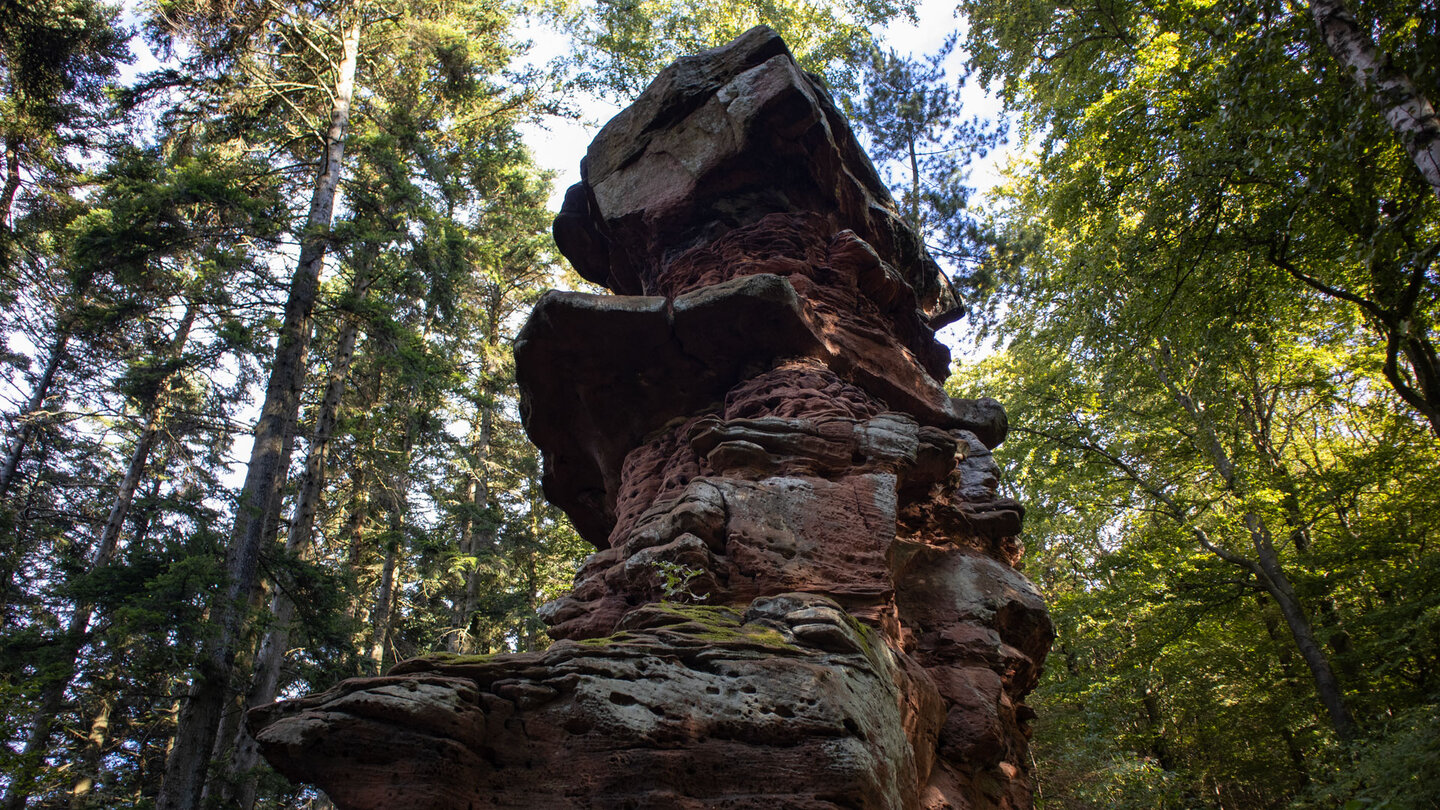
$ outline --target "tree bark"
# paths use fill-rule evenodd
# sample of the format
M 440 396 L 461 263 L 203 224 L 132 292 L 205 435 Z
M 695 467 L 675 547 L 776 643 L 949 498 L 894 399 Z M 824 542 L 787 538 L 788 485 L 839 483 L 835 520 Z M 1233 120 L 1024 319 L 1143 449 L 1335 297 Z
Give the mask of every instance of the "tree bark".
M 92 805 L 92 792 L 101 771 L 103 751 L 109 738 L 110 718 L 114 703 L 114 695 L 102 695 L 100 707 L 92 719 L 89 733 L 84 744 L 79 763 L 79 772 L 73 784 L 70 799 L 70 807 L 74 810 Z
M 1423 327 L 1411 316 L 1394 323 L 1384 323 L 1382 327 L 1387 337 L 1386 358 L 1383 368 L 1384 375 L 1402 399 L 1422 413 L 1428 421 L 1434 435 L 1440 438 L 1440 359 L 1434 346 L 1420 331 Z M 1401 370 L 1399 361 L 1403 355 L 1412 372 L 1408 380 Z
M 50 394 L 50 390 L 59 367 L 65 357 L 70 336 L 69 326 L 62 318 L 45 367 L 37 381 L 23 413 L 17 419 L 18 427 L 7 448 L 4 466 L 0 471 L 0 498 L 5 498 L 13 482 L 26 447 L 33 433 L 43 407 Z
M 1328 713 L 1333 728 L 1342 739 L 1353 739 L 1359 731 L 1328 657 L 1314 635 L 1313 628 L 1274 547 L 1271 535 L 1262 518 L 1253 512 L 1246 512 L 1244 522 L 1252 540 L 1263 575 L 1262 584 L 1279 606 L 1298 650 L 1309 668 L 1322 704 Z
M 406 430 L 398 456 L 396 469 L 390 484 L 389 513 L 385 552 L 379 587 L 371 617 L 372 630 L 370 645 L 370 658 L 374 662 L 377 673 L 383 672 L 389 645 L 395 576 L 401 539 L 405 530 L 408 507 L 409 468 L 418 420 L 412 406 L 407 402 Z
M 358 15 L 343 34 L 343 55 L 336 81 L 323 158 L 315 184 L 297 268 L 292 280 L 265 399 L 256 428 L 246 480 L 240 496 L 226 560 L 227 583 L 211 612 L 216 631 L 203 642 L 187 700 L 181 714 L 157 804 L 158 810 L 191 810 L 198 806 L 204 786 L 209 758 L 221 718 L 249 598 L 256 581 L 256 573 L 272 505 L 278 504 L 286 473 L 280 464 L 284 451 L 286 426 L 293 423 L 299 404 L 297 381 L 303 380 L 318 284 L 339 184 L 355 80 L 361 24 Z
M 1395 68 L 1389 55 L 1381 52 L 1350 11 L 1338 0 L 1310 0 L 1309 5 L 1312 17 L 1331 55 L 1355 80 L 1360 87 L 1370 93 L 1417 168 L 1436 196 L 1440 198 L 1440 120 L 1432 103 L 1406 74 Z
M 452 652 L 471 653 L 477 650 L 474 635 L 475 613 L 478 603 L 480 580 L 478 560 L 482 551 L 492 547 L 495 535 L 494 528 L 485 516 L 489 503 L 488 455 L 493 435 L 493 402 L 483 400 L 478 407 L 479 428 L 472 446 L 471 457 L 473 469 L 466 481 L 466 499 L 471 511 L 462 521 L 461 552 L 477 561 L 467 572 L 464 592 L 454 620 L 456 632 L 452 634 L 449 646 Z
M 1162 769 L 1166 771 L 1175 771 L 1175 763 L 1170 752 L 1164 729 L 1164 719 L 1158 699 L 1152 689 L 1147 684 L 1142 699 L 1142 705 L 1145 710 L 1147 726 L 1151 736 L 1149 753 L 1153 755 Z
M 359 330 L 358 318 L 350 317 L 344 320 L 340 330 L 306 458 L 306 464 L 285 546 L 288 555 L 305 555 L 313 544 L 315 520 L 325 484 L 325 467 L 329 447 L 336 428 Z M 282 587 L 276 587 L 271 603 L 272 622 L 257 651 L 250 687 L 244 706 L 245 710 L 273 702 L 277 694 L 284 653 L 288 647 L 295 606 Z M 234 753 L 229 767 L 236 785 L 234 804 L 243 810 L 251 810 L 255 803 L 258 774 L 253 771 L 259 763 L 258 747 L 242 722 L 234 739 Z M 350 293 L 356 299 L 363 297 L 369 288 L 374 251 L 367 247 L 368 259 L 357 263 Z
M 380 581 L 371 615 L 371 634 L 368 653 L 376 674 L 383 674 L 390 630 L 390 622 L 395 574 L 398 552 L 398 539 L 395 535 L 394 521 L 392 516 L 392 528 L 387 541 L 383 561 Z
M 20 151 L 23 141 L 19 136 L 12 135 L 6 139 L 5 150 L 5 179 L 3 190 L 0 194 L 0 226 L 7 230 L 13 230 L 12 214 L 13 206 L 22 182 L 20 167 Z
M 1279 606 L 1297 649 L 1309 667 L 1320 700 L 1330 718 L 1332 726 L 1342 739 L 1352 739 L 1358 730 L 1327 655 L 1317 641 L 1311 624 L 1281 562 L 1270 532 L 1261 516 L 1252 509 L 1245 509 L 1243 521 L 1256 555 L 1255 562 L 1233 552 L 1211 548 L 1219 557 L 1250 571 Z M 1237 474 L 1237 469 L 1206 411 L 1174 382 L 1166 367 L 1170 353 L 1161 347 L 1150 358 L 1150 366 L 1172 397 L 1189 416 L 1198 429 L 1196 437 L 1228 490 L 1243 502 L 1247 499 Z

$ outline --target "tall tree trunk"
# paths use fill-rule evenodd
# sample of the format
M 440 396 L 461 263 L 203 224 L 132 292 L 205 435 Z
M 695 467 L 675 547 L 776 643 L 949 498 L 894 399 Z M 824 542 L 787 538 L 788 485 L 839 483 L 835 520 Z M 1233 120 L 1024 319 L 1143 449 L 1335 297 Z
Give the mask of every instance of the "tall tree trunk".
M 76 666 L 93 618 L 93 605 L 83 601 L 74 607 L 60 640 L 63 646 L 52 679 L 43 689 L 21 757 L 21 767 L 11 780 L 7 794 L 0 805 L 5 810 L 22 810 L 33 788 L 33 782 L 48 747 L 54 723 L 63 704 L 63 697 L 76 673 Z M 136 442 L 105 523 L 92 549 L 87 571 L 93 574 L 108 566 L 113 559 L 118 540 L 160 429 L 168 416 L 171 384 L 177 371 L 172 370 L 161 382 L 144 413 L 145 421 Z M 166 352 L 167 362 L 178 363 L 188 340 L 198 309 L 193 301 L 188 304 L 184 316 Z
M 915 229 L 917 235 L 923 235 L 921 229 L 921 208 L 920 191 L 921 179 L 919 174 L 917 153 L 915 140 L 912 136 L 908 141 L 909 160 L 911 172 L 911 196 L 909 216 L 911 226 Z
M 298 391 L 305 374 L 314 305 L 340 179 L 357 63 L 361 24 L 358 14 L 343 35 L 343 54 L 333 95 L 332 113 L 320 169 L 315 185 L 297 267 L 290 289 L 264 404 L 256 428 L 246 480 L 240 496 L 226 560 L 227 582 L 211 613 L 216 632 L 204 640 L 157 802 L 158 810 L 192 810 L 199 802 L 230 679 L 272 507 L 278 504 L 286 473 L 281 466 L 287 425 L 293 424 L 299 405 Z
M 368 657 L 377 675 L 383 673 L 390 632 L 395 571 L 397 564 L 399 540 L 395 533 L 393 516 L 392 529 L 388 532 L 379 585 L 371 612 L 371 631 L 368 649 Z
M 418 415 L 407 401 L 407 424 L 389 493 L 389 513 L 385 552 L 380 583 L 371 617 L 372 630 L 369 653 L 377 672 L 383 672 L 389 644 L 396 571 L 401 540 L 405 531 L 408 507 L 409 469 L 418 423 Z
M 467 511 L 462 513 L 459 524 L 458 551 L 468 567 L 464 575 L 461 589 L 453 605 L 452 618 L 452 630 L 447 637 L 446 650 L 451 653 L 468 654 L 473 652 L 472 619 L 476 603 L 474 597 L 478 592 L 478 579 L 479 559 L 474 536 L 477 523 L 473 515 Z M 478 470 L 466 474 L 457 501 L 467 508 L 474 503 L 478 488 Z
M 324 491 L 327 453 L 337 424 L 359 330 L 359 320 L 349 316 L 342 323 L 308 450 L 305 467 L 285 547 L 287 555 L 303 557 L 312 547 L 318 506 Z M 245 701 L 245 709 L 272 703 L 277 694 L 284 653 L 288 646 L 295 606 L 282 587 L 277 587 L 271 601 L 272 622 L 257 651 L 251 685 Z M 255 801 L 258 776 L 254 771 L 259 762 L 258 746 L 242 722 L 234 739 L 234 753 L 229 766 L 236 785 L 234 804 L 243 810 L 251 810 Z M 363 298 L 369 288 L 374 249 L 366 247 L 367 258 L 357 263 L 350 293 L 353 300 Z
M 20 167 L 20 151 L 24 141 L 17 135 L 12 134 L 5 141 L 5 178 L 3 189 L 0 193 L 0 229 L 13 230 L 12 214 L 14 202 L 22 182 Z
M 1310 0 L 1309 5 L 1312 17 L 1333 57 L 1354 78 L 1361 88 L 1371 93 L 1389 125 L 1398 137 L 1414 164 L 1436 195 L 1440 198 L 1440 120 L 1432 103 L 1407 75 L 1394 66 L 1390 57 L 1379 50 L 1367 32 L 1340 0 Z
M 70 337 L 70 327 L 63 316 L 57 324 L 57 335 L 52 345 L 46 365 L 37 381 L 23 412 L 17 418 L 17 428 L 7 447 L 3 469 L 0 469 L 0 500 L 5 497 L 13 482 L 26 447 L 33 433 L 45 402 L 50 397 L 50 390 L 59 367 L 65 357 Z
M 351 471 L 351 496 L 346 508 L 346 521 L 340 533 L 340 541 L 346 550 L 346 564 L 353 570 L 358 570 L 363 549 L 364 530 L 370 514 L 371 495 L 367 469 L 364 464 L 357 464 L 355 469 Z
M 1309 667 L 1319 697 L 1337 734 L 1344 739 L 1352 739 L 1358 730 L 1328 657 L 1314 635 L 1313 628 L 1280 560 L 1270 532 L 1262 516 L 1252 509 L 1247 509 L 1242 518 L 1257 559 L 1252 560 L 1204 539 L 1201 544 L 1217 556 L 1250 572 L 1279 606 L 1297 649 Z M 1189 416 L 1198 429 L 1195 438 L 1230 492 L 1243 502 L 1247 500 L 1246 493 L 1242 492 L 1235 465 L 1219 436 L 1206 410 L 1175 383 L 1167 367 L 1170 352 L 1162 347 L 1149 357 L 1150 366 L 1175 401 Z M 1192 527 L 1194 534 L 1203 538 L 1203 533 Z
M 464 591 L 454 619 L 455 632 L 451 635 L 449 647 L 452 652 L 471 653 L 477 649 L 473 632 L 481 579 L 478 561 L 483 551 L 490 549 L 494 544 L 495 528 L 487 517 L 489 502 L 489 477 L 488 470 L 490 445 L 493 439 L 493 400 L 485 399 L 478 404 L 478 426 L 471 450 L 472 471 L 467 477 L 465 488 L 469 511 L 462 523 L 461 552 L 477 562 L 467 572 Z
M 536 614 L 540 604 L 539 592 L 540 586 L 536 559 L 543 541 L 543 528 L 542 511 L 545 504 L 538 471 L 528 477 L 529 523 L 530 546 L 524 553 L 522 566 L 526 608 L 520 651 L 534 651 L 543 647 L 540 640 L 541 624 Z
M 1175 764 L 1165 735 L 1164 718 L 1157 695 L 1147 683 L 1142 699 L 1142 705 L 1145 711 L 1147 727 L 1151 737 L 1149 750 L 1164 771 L 1175 771 Z
M 1262 518 L 1254 512 L 1244 514 L 1244 522 L 1249 533 L 1263 574 L 1260 579 L 1267 592 L 1276 600 L 1298 650 L 1309 668 L 1322 704 L 1328 713 L 1333 727 L 1342 739 L 1352 739 L 1357 735 L 1358 729 L 1328 657 L 1315 636 L 1312 625 L 1276 552 L 1271 535 Z
M 5 810 L 24 810 L 43 761 L 43 754 L 48 748 L 53 725 L 63 705 L 64 689 L 53 681 L 42 690 L 38 705 L 32 715 L 29 731 L 19 764 L 12 776 L 13 780 L 2 805 Z M 72 656 L 68 666 L 73 669 L 74 661 Z M 66 645 L 78 648 L 78 644 L 71 645 L 67 638 Z M 66 631 L 74 629 L 73 623 Z

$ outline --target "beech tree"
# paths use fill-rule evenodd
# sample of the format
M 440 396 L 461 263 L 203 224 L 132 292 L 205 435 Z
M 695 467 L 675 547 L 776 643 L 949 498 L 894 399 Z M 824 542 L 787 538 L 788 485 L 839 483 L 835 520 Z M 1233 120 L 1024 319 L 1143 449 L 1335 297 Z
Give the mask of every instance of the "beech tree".
M 1210 5 L 1201 15 L 1177 6 L 1116 5 L 1101 11 L 1050 4 L 964 3 L 972 21 L 969 45 L 982 81 L 999 80 L 1006 98 L 1034 131 L 1044 132 L 1038 171 L 1046 176 L 1056 214 L 1124 205 L 1143 215 L 1154 240 L 1149 248 L 1187 254 L 1209 272 L 1250 273 L 1259 261 L 1284 271 L 1285 277 L 1266 277 L 1275 296 L 1319 293 L 1359 312 L 1384 352 L 1381 368 L 1392 389 L 1440 434 L 1434 319 L 1440 291 L 1435 278 L 1437 196 L 1406 150 L 1426 144 L 1426 135 L 1398 137 L 1385 117 L 1403 100 L 1386 90 L 1387 103 L 1375 105 L 1376 84 L 1356 84 L 1351 67 L 1337 62 L 1306 9 L 1279 3 Z M 1390 76 L 1409 76 L 1416 87 L 1433 86 L 1438 20 L 1434 13 L 1414 14 L 1411 4 L 1367 3 L 1367 29 L 1381 31 L 1391 50 L 1372 53 Z
M 1041 786 L 1062 806 L 1270 806 L 1283 802 L 1425 801 L 1425 791 L 1375 769 L 1382 751 L 1425 762 L 1439 755 L 1423 728 L 1434 709 L 1430 672 L 1435 651 L 1425 613 L 1436 601 L 1431 554 L 1435 422 L 1424 392 L 1432 364 L 1437 199 L 1375 97 L 1335 55 L 1305 5 L 1259 4 L 1073 6 L 969 1 L 971 61 L 982 81 L 996 81 L 1037 142 L 1033 159 L 1017 163 L 992 212 L 1001 237 L 989 257 L 1001 287 L 1000 306 L 981 314 L 1005 346 L 979 390 L 1005 400 L 1012 422 L 1007 452 L 1018 455 L 1011 483 L 1029 505 L 1028 538 L 1063 632 L 1037 710 L 1056 716 L 1054 745 L 1039 744 Z M 1433 87 L 1435 14 L 1380 2 L 1358 9 L 1389 69 Z M 1106 740 L 1100 752 L 1083 751 L 1086 739 Z M 1368 782 L 1336 776 L 1365 771 Z

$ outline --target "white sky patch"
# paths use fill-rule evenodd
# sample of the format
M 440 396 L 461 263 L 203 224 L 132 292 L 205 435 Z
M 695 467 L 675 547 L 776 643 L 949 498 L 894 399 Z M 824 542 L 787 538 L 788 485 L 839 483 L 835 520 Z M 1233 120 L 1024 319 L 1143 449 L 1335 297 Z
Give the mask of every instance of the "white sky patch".
M 543 124 L 526 124 L 520 128 L 525 141 L 531 148 L 539 165 L 557 174 L 550 202 L 552 209 L 558 210 L 565 190 L 579 180 L 579 164 L 590 143 L 603 125 L 621 110 L 621 105 L 584 94 L 571 99 L 582 113 L 579 119 L 552 118 Z M 937 52 L 950 32 L 964 28 L 964 20 L 954 16 L 954 0 L 923 0 L 917 7 L 918 20 L 914 25 L 902 19 L 883 28 L 880 35 L 884 45 L 917 58 Z M 566 35 L 545 27 L 533 26 L 522 31 L 521 36 L 535 42 L 529 60 L 538 64 L 568 52 L 574 47 Z M 1013 150 L 1007 143 L 973 164 L 971 181 L 977 190 L 977 198 L 999 182 L 1001 170 Z M 1001 115 L 1001 102 L 972 80 L 961 92 L 966 113 L 994 119 Z M 957 47 L 946 62 L 947 78 L 953 81 L 963 74 L 964 51 Z

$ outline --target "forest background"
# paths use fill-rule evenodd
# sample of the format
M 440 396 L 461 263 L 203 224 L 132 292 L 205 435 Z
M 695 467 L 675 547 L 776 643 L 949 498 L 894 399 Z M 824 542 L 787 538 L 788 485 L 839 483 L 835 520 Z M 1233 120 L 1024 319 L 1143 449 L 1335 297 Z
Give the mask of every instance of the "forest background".
M 783 33 L 803 65 L 823 76 L 971 310 L 951 333 L 984 348 L 958 364 L 951 390 L 1004 401 L 1013 427 L 1001 454 L 1008 493 L 1028 506 L 1026 571 L 1049 601 L 1060 633 L 1034 703 L 1034 769 L 1041 808 L 1440 807 L 1440 365 L 1435 348 L 1440 246 L 1440 10 L 1433 3 L 1240 0 L 1069 3 L 961 0 L 942 43 L 926 53 L 897 52 L 880 34 L 915 15 L 904 0 L 520 2 L 504 0 L 154 0 L 127 10 L 92 0 L 6 0 L 0 4 L 0 135 L 5 151 L 0 200 L 0 394 L 5 420 L 0 477 L 0 807 L 322 807 L 325 799 L 268 771 L 237 721 L 244 707 L 318 689 L 423 652 L 485 653 L 545 646 L 536 608 L 565 589 L 586 548 L 540 494 L 538 459 L 519 428 L 509 345 L 526 311 L 547 286 L 577 286 L 547 236 L 553 187 L 521 133 L 574 115 L 588 95 L 623 104 L 666 62 L 764 22 Z M 1016 157 L 983 202 L 970 190 L 969 167 L 1005 140 Z M 964 109 L 965 80 L 998 92 L 1009 123 Z M 536 31 L 569 43 L 556 60 L 526 50 Z M 152 70 L 130 66 L 139 41 L 160 58 Z

